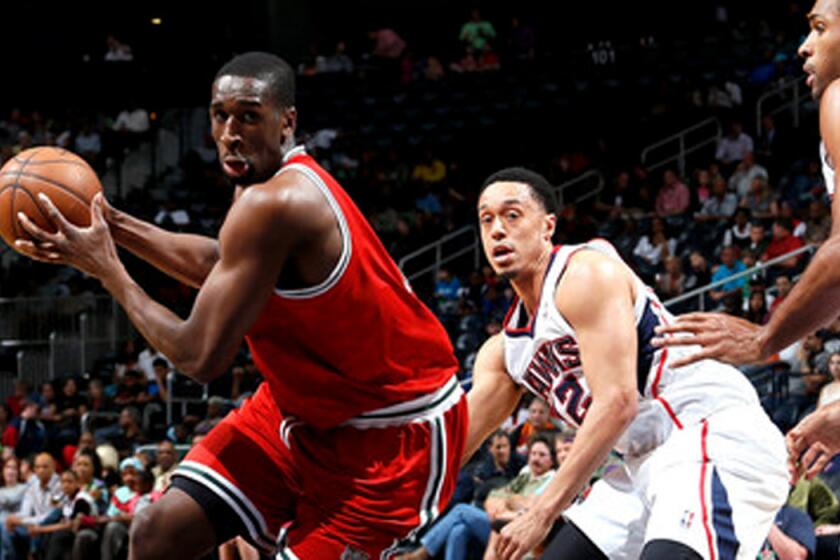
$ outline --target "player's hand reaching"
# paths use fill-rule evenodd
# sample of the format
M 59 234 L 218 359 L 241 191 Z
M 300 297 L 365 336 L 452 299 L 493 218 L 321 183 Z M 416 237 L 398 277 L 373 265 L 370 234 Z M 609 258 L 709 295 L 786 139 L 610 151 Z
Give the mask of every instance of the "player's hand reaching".
M 760 326 L 737 317 L 721 313 L 690 313 L 678 317 L 674 323 L 660 326 L 656 328 L 657 337 L 652 341 L 655 346 L 677 346 L 698 345 L 703 347 L 695 353 L 672 362 L 673 367 L 680 367 L 705 359 L 714 359 L 736 365 L 756 363 L 763 360 L 761 338 L 762 330 Z
M 543 516 L 537 515 L 537 509 L 530 509 L 519 515 L 503 527 L 496 542 L 496 555 L 499 560 L 519 560 L 529 553 L 545 539 L 551 529 L 551 523 Z
M 90 275 L 101 279 L 116 268 L 120 263 L 108 224 L 103 215 L 103 197 L 101 193 L 93 198 L 91 205 L 91 226 L 86 228 L 75 226 L 66 219 L 46 195 L 39 193 L 39 200 L 56 232 L 51 233 L 40 228 L 22 212 L 17 215 L 20 224 L 33 240 L 18 239 L 15 243 L 17 249 L 31 258 L 44 262 L 70 265 Z
M 840 400 L 821 407 L 807 416 L 796 426 L 788 432 L 786 439 L 789 455 L 789 468 L 791 479 L 794 484 L 803 473 L 809 479 L 821 472 L 834 455 L 840 453 Z

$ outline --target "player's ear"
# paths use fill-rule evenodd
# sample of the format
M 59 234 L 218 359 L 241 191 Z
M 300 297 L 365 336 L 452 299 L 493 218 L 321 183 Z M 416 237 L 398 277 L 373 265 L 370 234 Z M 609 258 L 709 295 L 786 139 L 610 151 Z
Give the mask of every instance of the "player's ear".
M 557 218 L 554 213 L 550 213 L 546 215 L 544 223 L 544 238 L 550 242 L 553 240 L 554 234 L 556 228 Z
M 297 123 L 297 112 L 295 107 L 287 107 L 282 110 L 281 121 L 281 127 L 283 132 L 283 136 L 287 138 L 294 135 Z

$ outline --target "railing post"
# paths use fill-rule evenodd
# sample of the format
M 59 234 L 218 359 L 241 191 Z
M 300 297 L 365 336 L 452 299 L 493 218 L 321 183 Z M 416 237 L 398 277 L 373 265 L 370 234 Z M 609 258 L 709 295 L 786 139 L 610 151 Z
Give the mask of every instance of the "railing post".
M 25 359 L 23 350 L 19 350 L 16 354 L 17 374 L 17 379 L 23 379 L 24 373 L 23 368 L 24 370 L 24 361 Z
M 80 338 L 80 345 L 81 349 L 79 361 L 80 369 L 78 373 L 83 374 L 86 370 L 86 357 L 88 349 L 88 330 L 89 318 L 86 311 L 79 316 Z
M 49 367 L 48 367 L 50 379 L 55 379 L 57 353 L 56 349 L 57 341 L 57 333 L 54 331 L 49 334 L 49 346 L 48 359 Z

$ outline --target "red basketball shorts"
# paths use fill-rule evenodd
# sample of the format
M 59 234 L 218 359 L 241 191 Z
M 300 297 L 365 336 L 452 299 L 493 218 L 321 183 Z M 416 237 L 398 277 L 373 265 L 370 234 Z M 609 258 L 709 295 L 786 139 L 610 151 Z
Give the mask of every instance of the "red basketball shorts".
M 431 522 L 445 506 L 453 493 L 466 438 L 468 417 L 465 397 L 455 377 L 435 394 L 359 416 L 336 428 L 318 431 L 293 418 L 283 418 L 265 383 L 260 386 L 255 395 L 216 426 L 185 458 L 173 475 L 196 483 L 223 501 L 242 523 L 244 536 L 264 553 L 292 559 L 388 558 L 397 543 Z

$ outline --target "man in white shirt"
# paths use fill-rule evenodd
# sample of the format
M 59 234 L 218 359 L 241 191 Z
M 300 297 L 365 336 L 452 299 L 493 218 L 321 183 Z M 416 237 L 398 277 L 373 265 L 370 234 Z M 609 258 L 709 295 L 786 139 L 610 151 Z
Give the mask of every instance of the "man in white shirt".
M 729 189 L 735 192 L 739 201 L 749 194 L 753 181 L 757 177 L 762 177 L 768 180 L 768 173 L 766 168 L 756 163 L 754 153 L 750 151 L 746 153 L 743 159 L 736 169 L 736 170 L 729 180 Z
M 730 165 L 742 161 L 747 153 L 754 152 L 754 144 L 752 138 L 743 131 L 742 125 L 739 121 L 734 121 L 731 126 L 729 135 L 721 139 L 718 145 L 715 158 L 724 165 Z
M 40 524 L 57 508 L 62 506 L 62 493 L 60 485 L 60 479 L 55 472 L 55 463 L 51 455 L 47 453 L 41 453 L 36 457 L 34 465 L 35 476 L 29 482 L 18 514 L 9 516 L 4 526 L 0 528 L 1 550 L 3 558 L 26 557 L 25 551 L 29 542 L 27 527 Z M 17 555 L 16 552 L 25 552 Z

